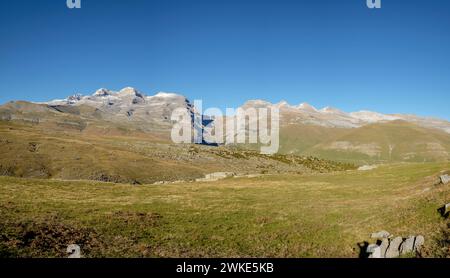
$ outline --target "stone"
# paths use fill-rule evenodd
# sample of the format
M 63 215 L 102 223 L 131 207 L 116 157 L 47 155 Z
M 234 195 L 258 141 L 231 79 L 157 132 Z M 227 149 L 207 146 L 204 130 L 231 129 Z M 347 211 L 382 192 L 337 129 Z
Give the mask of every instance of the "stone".
M 444 175 L 440 176 L 441 183 L 445 185 L 446 184 L 450 183 L 450 176 L 448 175 Z
M 447 204 L 442 207 L 438 209 L 438 211 L 441 215 L 441 216 L 446 218 L 450 216 L 450 203 Z
M 420 235 L 415 238 L 414 247 L 414 249 L 415 251 L 420 252 L 422 247 L 423 246 L 425 242 L 425 238 L 421 235 Z
M 381 254 L 382 258 L 385 258 L 386 253 L 389 246 L 389 239 L 385 238 L 386 239 L 383 239 L 380 246 L 381 250 Z
M 372 244 L 368 246 L 366 252 L 370 254 L 369 258 L 382 258 L 381 247 L 375 244 Z
M 400 247 L 400 255 L 403 255 L 411 253 L 415 251 L 414 246 L 415 241 L 416 237 L 414 236 L 410 236 L 404 241 L 403 242 Z
M 80 246 L 79 246 L 75 244 L 72 244 L 68 246 L 66 251 L 69 256 L 68 258 L 81 258 L 81 250 Z
M 359 166 L 358 171 L 368 171 L 373 170 L 379 167 L 375 165 L 365 165 L 360 167 Z
M 378 245 L 376 244 L 371 244 L 367 246 L 366 252 L 371 254 L 376 247 L 378 247 Z
M 227 178 L 236 176 L 236 174 L 231 172 L 218 172 L 214 173 L 208 174 L 203 178 L 202 178 L 195 180 L 201 182 L 212 181 L 216 181 Z
M 386 252 L 385 258 L 395 258 L 399 257 L 400 253 L 400 246 L 403 242 L 403 238 L 401 237 L 397 237 L 395 238 L 389 242 L 389 246 Z
M 384 231 L 375 232 L 377 233 L 372 233 L 371 238 L 378 239 L 389 238 L 390 234 L 389 232 L 382 230 Z

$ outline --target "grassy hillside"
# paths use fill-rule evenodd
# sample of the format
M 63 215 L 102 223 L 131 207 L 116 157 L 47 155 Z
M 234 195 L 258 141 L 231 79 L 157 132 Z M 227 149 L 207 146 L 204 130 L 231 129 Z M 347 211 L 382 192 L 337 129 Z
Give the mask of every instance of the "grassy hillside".
M 375 124 L 364 126 L 360 128 L 350 129 L 341 129 L 312 126 L 290 126 L 286 127 L 282 130 L 281 141 L 282 151 L 285 153 L 296 153 L 306 155 L 311 155 L 327 159 L 355 162 L 359 164 L 397 162 L 401 161 L 408 162 L 417 162 L 450 161 L 450 134 L 444 132 L 439 130 L 420 127 L 414 124 L 401 121 L 394 121 L 394 122 Z
M 306 152 L 315 146 L 320 144 L 324 142 L 331 141 L 335 139 L 343 136 L 347 134 L 352 131 L 351 129 L 339 128 L 334 128 L 311 125 L 293 124 L 289 124 L 291 125 L 282 126 L 280 130 L 280 152 L 285 153 L 294 153 L 301 154 Z
M 89 123 L 82 131 L 67 129 L 50 128 L 44 124 L 35 124 L 0 121 L 0 175 L 37 178 L 45 178 L 78 180 L 82 179 L 128 183 L 151 183 L 161 181 L 191 180 L 202 177 L 207 173 L 228 171 L 244 174 L 298 173 L 322 172 L 351 169 L 352 166 L 313 158 L 281 155 L 265 156 L 254 151 L 236 150 L 229 148 L 171 144 L 158 135 L 131 130 L 123 131 L 116 127 L 104 127 Z
M 278 175 L 256 178 L 238 178 L 209 183 L 186 183 L 162 186 L 149 185 L 141 186 L 94 182 L 77 182 L 0 177 L 0 257 L 63 257 L 66 246 L 71 243 L 80 244 L 84 255 L 90 257 L 359 257 L 358 243 L 370 240 L 370 233 L 384 229 L 398 236 L 425 235 L 426 245 L 422 255 L 426 257 L 450 256 L 447 222 L 440 217 L 436 210 L 450 199 L 450 186 L 434 186 L 439 173 L 450 170 L 450 163 L 436 164 L 404 164 L 385 166 L 373 171 L 365 172 L 356 171 L 314 175 Z

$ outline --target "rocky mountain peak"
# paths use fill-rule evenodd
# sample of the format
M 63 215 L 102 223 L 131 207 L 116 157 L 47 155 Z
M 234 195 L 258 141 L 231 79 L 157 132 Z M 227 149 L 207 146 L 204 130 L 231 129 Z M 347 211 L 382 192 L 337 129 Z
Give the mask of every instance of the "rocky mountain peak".
M 143 93 L 142 93 L 136 89 L 132 87 L 127 87 L 125 88 L 124 88 L 117 93 L 117 96 L 130 96 L 143 98 L 145 97 Z
M 97 90 L 93 95 L 94 96 L 103 97 L 112 95 L 112 92 L 104 88 L 101 88 Z
M 267 101 L 256 99 L 258 100 L 250 100 L 245 103 L 245 104 L 241 107 L 245 109 L 248 108 L 264 108 L 268 107 L 273 106 L 273 104 Z
M 313 112 L 318 112 L 318 110 L 313 106 L 305 102 L 297 106 L 297 108 L 303 110 Z

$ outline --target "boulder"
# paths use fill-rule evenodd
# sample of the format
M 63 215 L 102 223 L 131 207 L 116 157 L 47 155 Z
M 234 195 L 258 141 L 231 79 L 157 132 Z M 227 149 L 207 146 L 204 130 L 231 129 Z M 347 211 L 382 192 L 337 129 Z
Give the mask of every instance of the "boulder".
M 369 255 L 370 254 L 369 258 L 382 258 L 381 247 L 375 244 L 372 244 L 368 246 L 366 251 Z
M 448 175 L 444 175 L 440 176 L 441 183 L 445 185 L 446 184 L 450 183 L 450 176 Z
M 377 233 L 372 233 L 371 238 L 378 239 L 382 239 L 389 238 L 390 234 L 389 232 L 382 230 L 384 231 L 375 232 Z
M 421 235 L 420 235 L 415 238 L 414 246 L 414 250 L 418 252 L 420 252 L 423 245 L 424 245 L 425 241 L 424 237 Z
M 382 241 L 378 240 L 377 244 L 372 244 L 367 247 L 366 252 L 369 256 L 369 258 L 396 258 L 403 255 L 419 252 L 424 244 L 425 240 L 423 236 L 410 236 L 405 239 L 401 237 L 396 237 L 392 239 L 388 238 L 392 236 L 388 232 L 384 231 L 381 231 L 376 233 L 372 234 L 372 238 L 380 239 Z
M 66 251 L 69 255 L 68 258 L 81 258 L 81 250 L 80 246 L 79 246 L 75 244 L 72 244 L 68 246 Z
M 380 244 L 382 258 L 384 258 L 386 254 L 387 250 L 389 246 L 389 239 L 386 238 L 381 241 L 381 246 Z
M 386 252 L 385 258 L 395 258 L 399 257 L 400 253 L 400 246 L 403 242 L 403 238 L 401 237 L 397 237 L 395 238 L 389 242 L 389 246 Z
M 403 242 L 400 247 L 400 255 L 403 255 L 411 253 L 415 251 L 414 246 L 415 241 L 416 237 L 414 236 L 410 236 L 404 241 Z

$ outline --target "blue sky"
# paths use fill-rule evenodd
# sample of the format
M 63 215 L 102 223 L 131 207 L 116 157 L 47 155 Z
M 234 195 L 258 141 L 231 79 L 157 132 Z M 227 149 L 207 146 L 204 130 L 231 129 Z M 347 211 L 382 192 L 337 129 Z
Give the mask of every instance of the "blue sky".
M 128 85 L 150 94 L 160 91 L 178 92 L 192 99 L 204 99 L 204 106 L 235 107 L 250 99 L 264 99 L 274 102 L 285 100 L 292 104 L 307 102 L 319 107 L 331 105 L 347 111 L 367 109 L 387 113 L 411 113 L 450 119 L 450 0 L 382 0 L 383 7 L 379 11 L 366 8 L 366 0 L 128 0 L 82 0 L 82 8 L 78 10 L 67 10 L 66 0 L 2 0 L 0 10 L 0 103 L 18 99 L 36 101 L 60 98 L 78 92 L 88 94 L 101 87 L 117 90 Z

